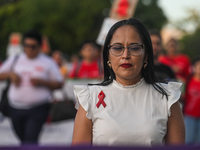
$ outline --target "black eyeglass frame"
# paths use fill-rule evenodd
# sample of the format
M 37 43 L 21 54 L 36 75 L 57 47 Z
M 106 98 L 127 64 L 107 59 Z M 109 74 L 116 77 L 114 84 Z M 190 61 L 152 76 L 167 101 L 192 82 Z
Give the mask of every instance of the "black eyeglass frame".
M 39 48 L 40 46 L 39 45 L 29 44 L 24 43 L 23 46 L 25 48 L 29 48 L 33 50 L 35 50 Z
M 136 45 L 137 46 L 141 46 L 143 50 L 145 46 L 144 44 L 134 44 L 128 45 L 130 46 L 125 47 L 121 45 L 117 45 L 113 44 L 114 45 L 108 45 L 108 47 L 109 51 L 111 47 L 114 46 L 122 46 L 123 49 L 123 50 L 122 54 L 118 55 L 114 55 L 111 50 L 112 55 L 117 56 L 121 56 L 124 52 L 126 47 L 127 49 L 128 49 L 130 55 L 135 56 L 139 56 L 141 54 L 142 50 L 140 52 L 138 55 L 134 55 L 130 53 L 129 48 L 130 47 Z

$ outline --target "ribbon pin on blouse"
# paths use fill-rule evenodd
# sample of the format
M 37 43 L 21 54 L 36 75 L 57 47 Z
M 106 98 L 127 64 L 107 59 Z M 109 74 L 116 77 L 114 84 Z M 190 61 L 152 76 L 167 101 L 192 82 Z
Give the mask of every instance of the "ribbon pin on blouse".
M 101 91 L 98 96 L 99 101 L 98 102 L 96 105 L 98 109 L 101 104 L 102 104 L 104 108 L 105 106 L 106 108 L 106 104 L 103 99 L 104 99 L 105 95 L 103 92 L 104 91 Z

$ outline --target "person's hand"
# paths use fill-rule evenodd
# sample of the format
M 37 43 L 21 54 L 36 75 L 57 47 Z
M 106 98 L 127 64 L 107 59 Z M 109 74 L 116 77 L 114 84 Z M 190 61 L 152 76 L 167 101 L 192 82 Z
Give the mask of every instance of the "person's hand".
M 62 87 L 62 82 L 47 80 L 46 80 L 38 78 L 32 78 L 31 77 L 30 82 L 33 86 L 42 86 L 50 89 L 51 90 L 57 89 Z
M 31 78 L 30 81 L 33 86 L 44 86 L 44 80 L 37 78 Z
M 19 86 L 21 82 L 21 79 L 20 78 L 16 73 L 12 72 L 9 74 L 9 77 L 11 81 L 15 86 Z

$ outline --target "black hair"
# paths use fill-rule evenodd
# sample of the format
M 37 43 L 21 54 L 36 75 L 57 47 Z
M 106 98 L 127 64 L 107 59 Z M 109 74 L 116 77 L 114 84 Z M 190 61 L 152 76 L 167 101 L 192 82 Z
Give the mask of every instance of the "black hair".
M 138 32 L 142 41 L 145 46 L 145 58 L 147 55 L 147 59 L 148 65 L 147 64 L 146 68 L 142 68 L 142 76 L 147 84 L 152 84 L 153 87 L 159 92 L 164 95 L 168 98 L 168 95 L 166 91 L 160 84 L 156 84 L 156 82 L 158 82 L 154 73 L 154 67 L 153 50 L 150 36 L 145 26 L 138 20 L 134 18 L 129 18 L 131 19 L 120 21 L 114 24 L 110 29 L 105 40 L 104 46 L 103 49 L 103 58 L 104 74 L 104 78 L 103 82 L 98 85 L 100 85 L 104 86 L 108 85 L 113 82 L 113 79 L 116 79 L 115 73 L 113 72 L 112 68 L 109 67 L 107 63 L 108 59 L 109 51 L 108 45 L 109 46 L 113 35 L 116 30 L 120 27 L 127 25 L 133 26 Z
M 95 42 L 91 40 L 86 40 L 80 44 L 79 49 L 81 50 L 86 44 L 90 44 L 92 47 L 96 48 L 97 47 Z
M 160 32 L 156 29 L 151 29 L 153 30 L 149 30 L 150 37 L 152 35 L 158 36 L 156 37 L 160 37 L 159 38 L 162 42 L 162 38 Z
M 42 41 L 42 36 L 39 32 L 34 30 L 31 30 L 27 32 L 23 35 L 23 43 L 26 38 L 30 38 L 36 40 L 41 47 Z

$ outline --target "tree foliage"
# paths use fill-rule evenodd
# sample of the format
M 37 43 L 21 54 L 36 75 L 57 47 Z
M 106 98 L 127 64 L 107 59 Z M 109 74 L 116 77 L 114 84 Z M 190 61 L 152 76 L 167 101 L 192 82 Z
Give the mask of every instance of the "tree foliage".
M 7 3 L 1 6 L 0 11 L 0 42 L 1 56 L 5 58 L 5 53 L 9 34 L 13 32 L 19 32 L 23 33 L 31 29 L 36 29 L 48 37 L 49 37 L 50 45 L 52 49 L 59 49 L 69 55 L 75 53 L 79 50 L 79 46 L 83 41 L 88 40 L 96 40 L 102 24 L 104 18 L 108 16 L 108 13 L 103 15 L 103 10 L 111 7 L 111 1 L 107 0 L 19 0 L 13 3 Z M 139 19 L 146 25 L 148 29 L 154 28 L 161 29 L 162 25 L 166 22 L 166 18 L 163 13 L 161 9 L 157 5 L 157 1 L 151 0 L 147 0 L 150 1 L 150 5 L 145 5 L 139 0 L 138 6 L 135 13 L 135 17 Z
M 181 46 L 181 51 L 185 53 L 192 59 L 197 58 L 195 57 L 200 56 L 200 23 L 200 16 L 199 11 L 198 11 L 194 9 L 189 9 L 188 12 L 188 17 L 187 17 L 176 24 L 178 28 L 185 32 L 185 36 L 180 40 Z M 193 33 L 189 33 L 183 29 L 185 28 L 183 27 L 187 27 L 188 24 L 193 24 L 193 28 L 195 29 Z
M 192 34 L 188 34 L 183 37 L 180 41 L 181 45 L 181 50 L 184 54 L 185 53 L 192 59 L 197 58 L 195 57 L 200 56 L 200 29 L 198 29 Z
M 161 30 L 162 26 L 166 23 L 167 23 L 167 19 L 162 10 L 157 4 L 158 1 L 156 0 L 139 0 L 138 3 L 134 17 L 137 18 L 144 23 L 148 30 L 153 29 Z

